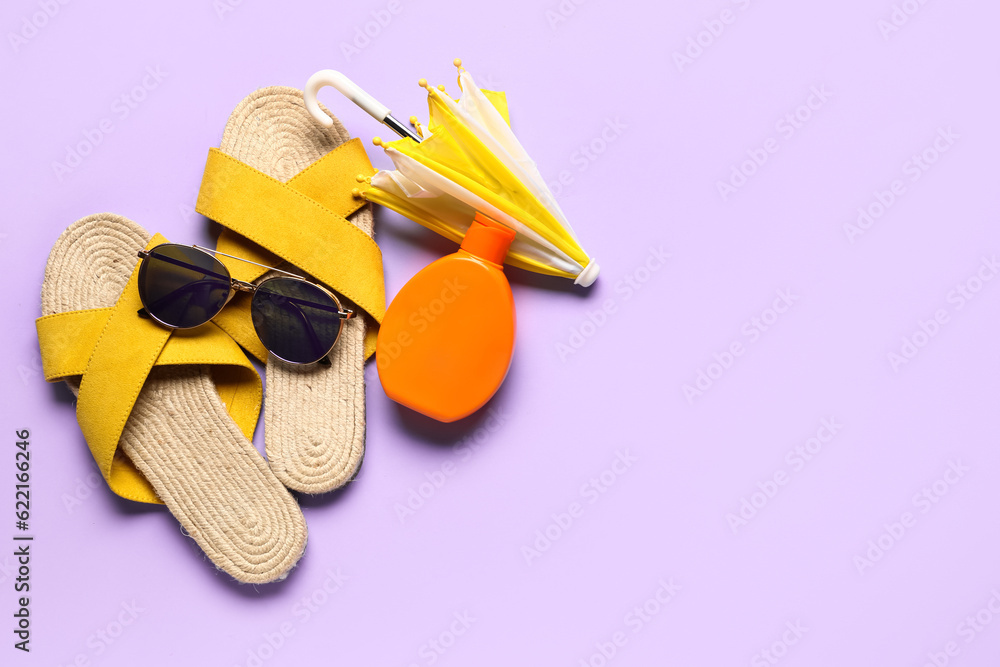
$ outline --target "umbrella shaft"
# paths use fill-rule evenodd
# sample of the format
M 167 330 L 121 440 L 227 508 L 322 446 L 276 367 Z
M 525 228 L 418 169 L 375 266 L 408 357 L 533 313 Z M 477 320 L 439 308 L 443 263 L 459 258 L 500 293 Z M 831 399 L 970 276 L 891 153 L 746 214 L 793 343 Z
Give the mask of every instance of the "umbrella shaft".
M 410 138 L 419 143 L 421 142 L 421 138 L 408 127 L 400 122 L 391 115 L 388 115 L 384 118 L 383 123 L 403 138 Z

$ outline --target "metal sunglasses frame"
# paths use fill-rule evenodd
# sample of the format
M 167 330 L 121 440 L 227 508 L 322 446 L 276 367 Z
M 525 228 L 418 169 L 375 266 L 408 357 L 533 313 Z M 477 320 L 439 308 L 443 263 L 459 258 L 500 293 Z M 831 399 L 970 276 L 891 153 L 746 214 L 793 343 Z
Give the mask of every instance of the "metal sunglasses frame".
M 178 246 L 192 248 L 211 256 L 220 255 L 267 269 L 318 288 L 332 299 L 337 309 L 337 313 L 341 320 L 351 319 L 356 315 L 353 310 L 345 309 L 339 299 L 333 292 L 322 285 L 290 272 L 226 253 L 196 245 L 164 243 L 147 250 L 139 250 L 138 257 L 144 262 L 150 258 L 153 251 L 164 246 Z M 233 278 L 223 263 L 226 275 L 209 274 L 230 282 L 230 292 L 223 307 L 205 322 L 211 321 L 231 300 L 238 291 L 252 295 L 262 286 L 280 277 L 272 277 L 255 284 Z M 269 354 L 286 363 L 297 365 L 309 365 L 315 363 L 330 364 L 328 356 L 338 342 L 343 330 L 342 324 L 333 343 L 320 359 L 312 362 L 298 362 L 285 359 L 268 349 Z M 205 323 L 188 327 L 177 327 L 161 320 L 151 313 L 140 290 L 139 296 L 144 308 L 137 312 L 140 317 L 151 319 L 170 329 L 192 329 Z M 175 259 L 159 256 L 154 259 L 176 264 Z M 203 271 L 200 267 L 187 267 Z

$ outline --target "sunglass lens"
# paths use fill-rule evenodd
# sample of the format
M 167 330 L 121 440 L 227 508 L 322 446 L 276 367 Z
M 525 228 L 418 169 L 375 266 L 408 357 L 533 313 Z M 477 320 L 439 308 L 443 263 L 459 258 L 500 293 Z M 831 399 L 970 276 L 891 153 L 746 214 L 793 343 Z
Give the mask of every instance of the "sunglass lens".
M 343 320 L 339 317 L 339 306 L 330 295 L 316 285 L 298 279 L 278 277 L 270 279 L 260 284 L 253 296 L 251 310 L 253 324 L 263 345 L 277 357 L 288 362 L 305 364 L 319 361 L 330 351 L 339 337 Z
M 144 307 L 151 316 L 169 326 L 177 328 L 191 328 L 202 324 L 212 319 L 226 303 L 231 289 L 231 281 L 225 265 L 210 254 L 192 247 L 175 244 L 164 244 L 151 249 L 141 265 L 138 280 L 139 293 Z

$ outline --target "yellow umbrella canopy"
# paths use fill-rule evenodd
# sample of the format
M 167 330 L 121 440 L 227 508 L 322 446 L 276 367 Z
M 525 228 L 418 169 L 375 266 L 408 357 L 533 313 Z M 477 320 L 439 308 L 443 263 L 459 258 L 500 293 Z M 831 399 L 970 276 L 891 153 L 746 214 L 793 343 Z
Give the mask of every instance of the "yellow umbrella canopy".
M 306 103 L 313 115 L 324 124 L 330 120 L 315 101 L 315 92 L 323 85 L 333 85 L 378 119 L 404 137 L 392 142 L 373 141 L 384 149 L 396 169 L 378 171 L 357 194 L 389 208 L 456 242 L 461 242 L 477 211 L 517 232 L 505 263 L 540 273 L 570 278 L 580 285 L 591 286 L 600 270 L 596 262 L 585 252 L 534 163 L 511 130 L 505 93 L 480 89 L 458 59 L 458 81 L 462 94 L 457 101 L 422 79 L 420 83 L 428 93 L 429 120 L 425 126 L 411 119 L 417 129 L 416 135 L 396 121 L 385 108 L 337 72 L 325 70 L 314 75 L 306 86 Z

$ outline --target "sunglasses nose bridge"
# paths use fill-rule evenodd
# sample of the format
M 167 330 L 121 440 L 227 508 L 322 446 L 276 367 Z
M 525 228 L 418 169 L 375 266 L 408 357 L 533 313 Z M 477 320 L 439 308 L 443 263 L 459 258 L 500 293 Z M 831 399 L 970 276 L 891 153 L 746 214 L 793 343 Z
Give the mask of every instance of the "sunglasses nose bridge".
M 232 285 L 235 290 L 239 292 L 252 293 L 256 290 L 256 286 L 251 283 L 244 281 L 233 279 L 232 281 Z

